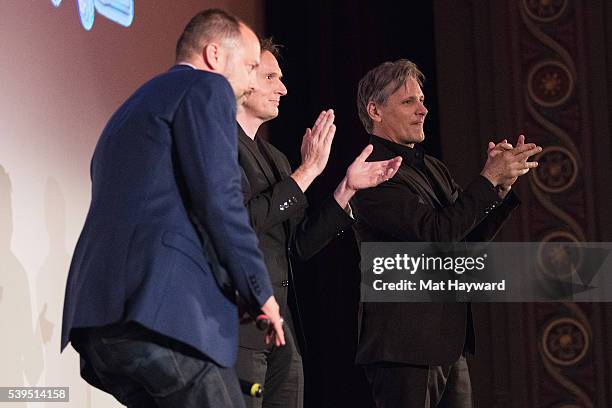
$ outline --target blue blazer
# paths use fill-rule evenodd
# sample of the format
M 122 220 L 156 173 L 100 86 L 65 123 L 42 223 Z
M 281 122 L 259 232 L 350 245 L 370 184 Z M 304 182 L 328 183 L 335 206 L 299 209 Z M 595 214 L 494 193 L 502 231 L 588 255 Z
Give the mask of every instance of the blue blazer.
M 144 84 L 116 111 L 106 126 L 97 144 L 91 164 L 92 192 L 91 205 L 71 263 L 65 295 L 61 348 L 65 348 L 71 337 L 72 329 L 101 326 L 123 321 L 136 321 L 148 328 L 194 347 L 222 366 L 233 366 L 237 354 L 238 318 L 235 304 L 222 293 L 211 272 L 212 257 L 206 254 L 195 224 L 206 230 L 219 262 L 226 270 L 242 300 L 257 309 L 273 294 L 268 275 L 244 206 L 238 162 L 234 95 L 228 81 L 219 75 L 179 65 Z

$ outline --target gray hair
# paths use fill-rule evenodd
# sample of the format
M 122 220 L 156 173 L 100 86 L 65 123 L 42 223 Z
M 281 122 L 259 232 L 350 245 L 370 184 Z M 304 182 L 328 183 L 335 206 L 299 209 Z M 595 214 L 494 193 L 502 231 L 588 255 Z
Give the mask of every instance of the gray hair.
M 367 111 L 368 103 L 372 102 L 378 105 L 384 105 L 387 101 L 390 95 L 396 92 L 410 78 L 414 79 L 421 87 L 425 78 L 423 74 L 414 63 L 406 59 L 400 59 L 393 62 L 385 62 L 372 69 L 359 81 L 357 95 L 357 105 L 359 117 L 363 125 L 367 132 L 371 133 L 373 129 L 373 123 Z

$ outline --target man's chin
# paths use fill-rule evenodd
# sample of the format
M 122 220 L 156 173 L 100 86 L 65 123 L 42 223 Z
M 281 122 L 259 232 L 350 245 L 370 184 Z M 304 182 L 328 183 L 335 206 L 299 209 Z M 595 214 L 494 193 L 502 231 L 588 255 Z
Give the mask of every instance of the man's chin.
M 423 132 L 422 134 L 416 135 L 415 135 L 414 139 L 414 143 L 420 143 L 424 141 L 425 140 L 425 136 Z
M 268 121 L 274 119 L 279 115 L 279 111 L 278 108 L 273 108 L 275 109 L 268 109 L 270 110 L 264 112 L 261 114 L 261 118 L 265 121 Z
M 423 135 L 412 135 L 403 140 L 406 143 L 413 144 L 417 144 L 423 142 L 425 138 L 425 136 Z

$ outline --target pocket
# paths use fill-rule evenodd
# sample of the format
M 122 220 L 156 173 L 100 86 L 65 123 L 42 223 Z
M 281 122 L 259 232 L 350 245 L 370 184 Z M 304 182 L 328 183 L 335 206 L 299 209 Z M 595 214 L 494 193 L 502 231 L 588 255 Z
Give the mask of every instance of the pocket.
M 152 396 L 158 398 L 163 398 L 179 391 L 193 382 L 201 372 L 208 368 L 207 363 L 203 360 L 185 354 L 173 348 L 174 342 L 168 340 L 155 343 L 147 343 L 145 352 L 140 360 L 138 370 L 134 373 L 134 377 L 147 391 Z
M 165 231 L 162 237 L 162 243 L 166 246 L 179 251 L 190 259 L 205 272 L 209 271 L 208 263 L 204 255 L 203 249 L 201 245 L 182 235 L 182 234 L 170 231 Z
M 205 367 L 205 361 L 186 355 L 175 349 L 177 343 L 165 337 L 141 326 L 133 325 L 140 328 L 131 327 L 122 333 L 111 333 L 99 337 L 101 344 L 98 354 L 112 369 L 114 374 L 127 377 L 144 387 L 152 397 L 163 398 L 180 390 L 190 383 Z

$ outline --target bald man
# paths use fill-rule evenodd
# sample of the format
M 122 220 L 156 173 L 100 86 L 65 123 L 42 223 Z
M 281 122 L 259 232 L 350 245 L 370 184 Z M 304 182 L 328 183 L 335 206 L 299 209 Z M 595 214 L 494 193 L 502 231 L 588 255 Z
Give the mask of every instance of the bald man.
M 237 355 L 238 321 L 235 293 L 253 310 L 263 310 L 272 322 L 268 338 L 278 346 L 284 344 L 282 321 L 262 256 L 243 204 L 237 155 L 235 115 L 237 101 L 251 90 L 253 77 L 260 60 L 259 42 L 254 33 L 235 17 L 221 10 L 206 10 L 193 17 L 178 40 L 175 66 L 143 85 L 115 112 L 101 135 L 92 160 L 92 196 L 91 207 L 73 257 L 66 290 L 62 334 L 62 349 L 71 341 L 82 357 L 82 376 L 91 384 L 115 396 L 122 404 L 132 407 L 242 407 L 243 401 L 233 367 Z M 229 282 L 218 282 L 219 271 L 225 271 Z M 225 292 L 221 284 L 232 284 Z

